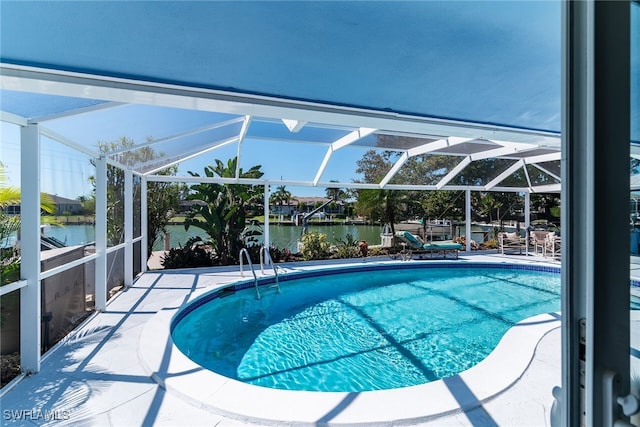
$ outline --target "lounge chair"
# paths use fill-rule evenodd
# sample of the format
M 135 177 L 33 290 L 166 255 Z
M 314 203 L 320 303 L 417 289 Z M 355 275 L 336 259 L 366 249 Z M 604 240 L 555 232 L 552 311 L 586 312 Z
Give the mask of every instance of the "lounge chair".
M 500 232 L 498 235 L 498 241 L 500 252 L 504 255 L 506 251 L 510 251 L 514 252 L 517 250 L 520 255 L 524 249 L 526 255 L 528 248 L 528 243 L 527 239 L 519 236 L 517 232 L 510 233 Z
M 408 248 L 412 250 L 416 254 L 420 255 L 424 253 L 429 253 L 432 259 L 434 253 L 441 254 L 445 259 L 448 253 L 454 253 L 457 260 L 459 252 L 463 247 L 461 244 L 448 241 L 424 243 L 419 237 L 407 231 L 399 231 L 395 233 L 396 238 L 406 244 Z

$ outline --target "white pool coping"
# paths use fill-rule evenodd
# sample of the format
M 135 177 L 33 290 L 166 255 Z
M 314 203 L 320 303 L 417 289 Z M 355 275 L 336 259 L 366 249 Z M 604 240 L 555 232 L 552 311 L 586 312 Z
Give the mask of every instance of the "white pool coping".
M 203 368 L 188 358 L 174 345 L 170 335 L 170 326 L 173 317 L 181 307 L 160 310 L 145 325 L 139 340 L 138 355 L 144 370 L 167 392 L 177 396 L 194 406 L 240 421 L 265 425 L 356 425 L 363 426 L 411 424 L 465 411 L 478 407 L 507 390 L 519 380 L 533 359 L 536 347 L 542 338 L 551 331 L 560 327 L 560 316 L 555 313 L 538 315 L 522 321 L 508 331 L 491 354 L 477 365 L 453 377 L 421 385 L 389 390 L 352 393 L 344 392 L 314 392 L 279 390 L 251 385 L 225 377 Z M 222 286 L 203 289 L 191 299 Z

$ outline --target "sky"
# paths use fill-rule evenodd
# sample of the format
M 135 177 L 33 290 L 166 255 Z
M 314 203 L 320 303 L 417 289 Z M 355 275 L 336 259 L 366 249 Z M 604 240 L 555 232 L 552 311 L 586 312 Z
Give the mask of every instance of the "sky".
M 175 109 L 144 106 L 125 106 L 86 115 L 47 122 L 45 126 L 83 146 L 94 149 L 102 142 L 118 141 L 123 136 L 138 142 L 165 137 L 199 127 L 206 123 L 207 115 Z M 262 140 L 246 139 L 241 152 L 241 166 L 245 170 L 260 164 L 267 179 L 313 180 L 327 149 L 327 145 L 280 143 L 274 145 Z M 72 199 L 91 194 L 93 188 L 88 179 L 96 172 L 90 161 L 90 157 L 43 135 L 41 139 L 41 191 Z M 8 173 L 9 185 L 20 187 L 19 127 L 2 121 L 0 128 L 0 159 Z M 358 177 L 355 173 L 356 161 L 362 157 L 364 150 L 345 148 L 335 154 L 322 179 L 350 182 Z M 233 143 L 200 156 L 180 163 L 178 167 L 178 175 L 188 175 L 188 170 L 204 176 L 203 167 L 215 163 L 215 158 L 225 162 L 237 155 L 237 144 Z M 287 190 L 299 196 L 323 196 L 327 191 L 323 188 L 297 187 L 288 186 Z M 153 149 L 162 153 L 162 145 Z

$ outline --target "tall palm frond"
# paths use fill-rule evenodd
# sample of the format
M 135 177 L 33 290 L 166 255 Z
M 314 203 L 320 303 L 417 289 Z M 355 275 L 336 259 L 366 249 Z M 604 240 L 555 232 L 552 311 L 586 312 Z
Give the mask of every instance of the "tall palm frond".
M 6 184 L 8 180 L 7 174 L 3 164 L 0 162 L 0 208 L 20 203 L 20 189 L 15 187 L 7 186 Z
M 4 208 L 11 205 L 19 205 L 21 201 L 21 192 L 20 188 L 6 185 L 8 178 L 4 165 L 0 161 L 0 208 Z M 51 195 L 44 193 L 40 193 L 40 208 L 48 213 L 55 213 L 56 209 L 56 205 Z
M 11 205 L 15 205 L 20 204 L 20 198 L 21 196 L 20 189 L 13 187 L 0 187 L 0 207 L 4 208 Z
M 53 199 L 54 198 L 50 195 L 45 193 L 41 193 L 40 196 L 40 208 L 46 212 L 51 214 L 56 212 L 56 204 Z

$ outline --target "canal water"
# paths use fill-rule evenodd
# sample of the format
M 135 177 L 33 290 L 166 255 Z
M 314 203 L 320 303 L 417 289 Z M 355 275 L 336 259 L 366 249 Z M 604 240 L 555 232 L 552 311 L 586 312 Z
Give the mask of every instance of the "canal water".
M 326 234 L 329 243 L 336 244 L 340 240 L 344 240 L 349 233 L 357 240 L 365 240 L 371 245 L 377 245 L 381 243 L 380 235 L 382 227 L 375 225 L 310 225 L 308 229 L 310 233 L 314 231 Z M 86 244 L 95 241 L 95 229 L 93 225 L 68 225 L 63 227 L 47 227 L 44 234 L 49 237 L 53 237 L 63 242 L 68 246 Z M 296 253 L 297 242 L 303 228 L 295 226 L 270 225 L 270 239 L 273 246 L 282 249 L 287 248 Z M 167 227 L 170 238 L 170 247 L 177 247 L 184 244 L 190 237 L 199 236 L 205 240 L 207 236 L 202 229 L 192 227 L 186 232 L 183 225 L 171 225 Z M 162 250 L 164 238 L 154 245 L 154 250 Z M 261 236 L 257 240 L 262 241 Z

